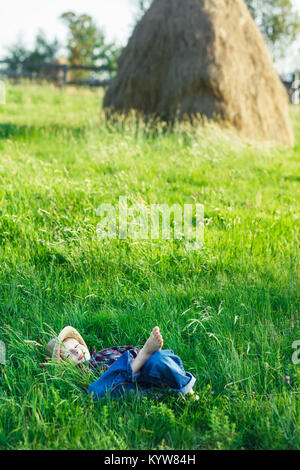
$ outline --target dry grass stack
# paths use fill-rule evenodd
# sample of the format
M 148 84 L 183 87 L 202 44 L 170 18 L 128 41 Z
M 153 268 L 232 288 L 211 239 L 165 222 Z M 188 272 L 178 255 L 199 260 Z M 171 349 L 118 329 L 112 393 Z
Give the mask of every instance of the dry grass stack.
M 105 97 L 104 104 L 105 109 L 125 113 L 133 109 L 146 115 L 157 116 L 167 120 L 189 117 L 200 114 L 210 119 L 219 119 L 231 125 L 248 138 L 276 141 L 286 145 L 293 145 L 293 134 L 289 118 L 287 94 L 276 72 L 262 36 L 242 0 L 155 0 L 152 6 L 137 25 L 120 59 L 117 77 L 112 83 Z

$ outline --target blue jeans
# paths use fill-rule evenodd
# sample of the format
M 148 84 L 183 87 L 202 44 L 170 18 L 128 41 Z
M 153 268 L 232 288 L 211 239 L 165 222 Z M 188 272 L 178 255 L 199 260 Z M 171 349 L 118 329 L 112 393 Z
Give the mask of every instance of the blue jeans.
M 133 358 L 128 350 L 102 374 L 100 378 L 93 383 L 88 388 L 88 393 L 93 393 L 94 398 L 98 399 L 103 398 L 108 391 L 110 396 L 114 397 L 122 395 L 131 391 L 148 391 L 153 388 L 168 389 L 180 393 L 184 395 L 191 390 L 196 380 L 194 376 L 184 370 L 181 360 L 170 350 L 163 350 L 154 352 L 140 370 L 134 375 L 132 371 L 131 364 Z

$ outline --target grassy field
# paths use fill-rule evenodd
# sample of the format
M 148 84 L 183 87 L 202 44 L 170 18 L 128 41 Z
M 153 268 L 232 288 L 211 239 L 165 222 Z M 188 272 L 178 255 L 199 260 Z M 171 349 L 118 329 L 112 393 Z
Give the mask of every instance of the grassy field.
M 291 108 L 296 138 L 294 150 L 244 142 L 212 125 L 198 128 L 178 124 L 174 132 L 161 127 L 154 131 L 133 120 L 108 125 L 100 115 L 101 98 L 98 91 L 72 90 L 63 91 L 47 86 L 20 86 L 8 86 L 7 104 L 0 108 L 0 338 L 6 345 L 6 365 L 0 368 L 0 449 L 300 449 L 300 366 L 292 363 L 292 343 L 300 338 L 299 305 L 299 229 L 300 111 Z M 40 366 L 52 330 L 58 332 L 68 323 L 78 329 L 91 347 L 99 348 L 130 343 L 141 347 L 154 325 L 159 324 L 164 338 L 164 347 L 175 351 L 182 359 L 186 369 L 197 377 L 195 389 L 201 399 L 197 402 L 169 393 L 160 398 L 155 395 L 140 399 L 132 395 L 121 401 L 93 401 L 84 391 L 94 377 L 82 375 L 73 366 Z M 102 202 L 117 204 L 120 195 L 127 195 L 130 202 L 181 204 L 199 202 L 205 205 L 205 248 L 189 252 L 181 241 L 99 240 L 95 231 L 99 220 L 95 211 Z

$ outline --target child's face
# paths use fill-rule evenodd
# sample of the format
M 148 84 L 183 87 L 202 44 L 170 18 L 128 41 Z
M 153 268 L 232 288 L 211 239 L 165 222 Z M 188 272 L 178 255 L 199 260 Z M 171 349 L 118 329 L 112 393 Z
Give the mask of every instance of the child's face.
M 72 360 L 71 361 L 76 365 L 86 360 L 90 360 L 90 354 L 87 348 L 76 340 L 72 338 L 69 338 L 64 341 L 64 346 L 62 349 L 61 355 L 62 359 Z

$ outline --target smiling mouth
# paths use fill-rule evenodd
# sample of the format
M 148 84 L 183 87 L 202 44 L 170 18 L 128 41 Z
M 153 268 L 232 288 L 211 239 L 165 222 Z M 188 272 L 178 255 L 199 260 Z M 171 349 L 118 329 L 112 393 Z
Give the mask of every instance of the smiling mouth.
M 77 359 L 80 361 L 82 361 L 84 358 L 83 354 Z

